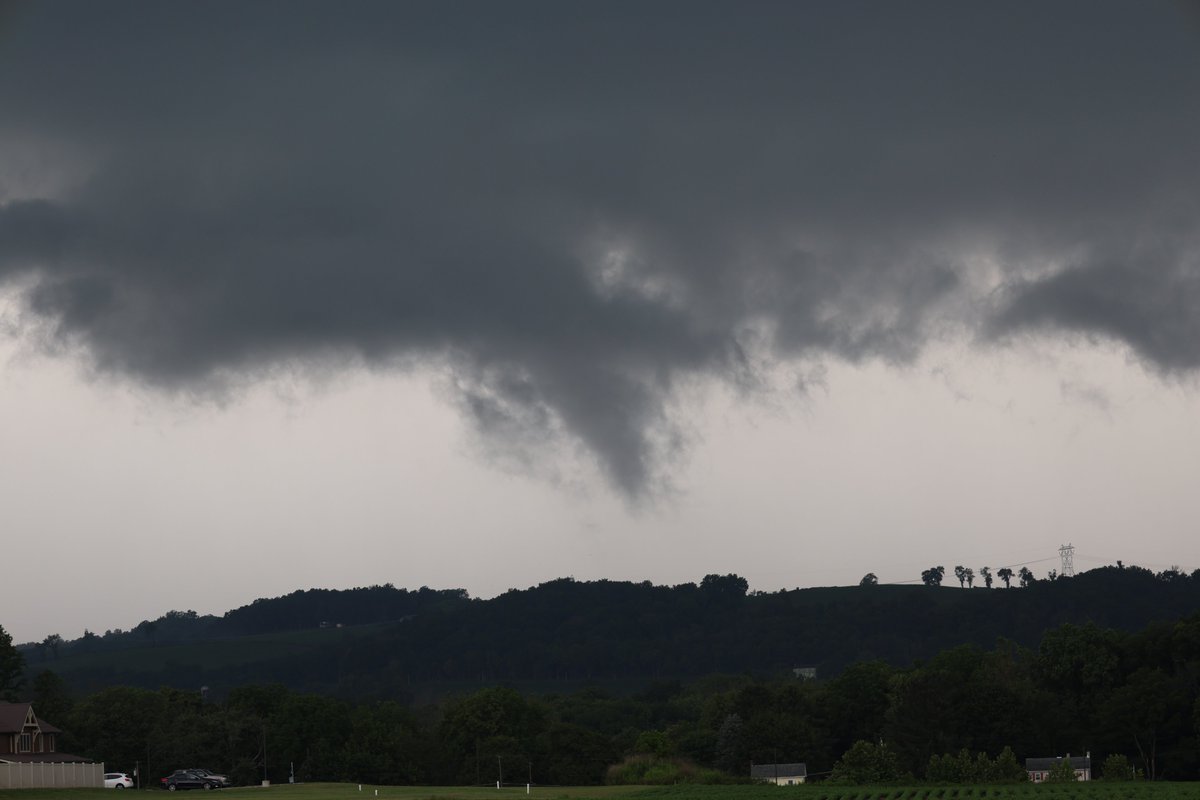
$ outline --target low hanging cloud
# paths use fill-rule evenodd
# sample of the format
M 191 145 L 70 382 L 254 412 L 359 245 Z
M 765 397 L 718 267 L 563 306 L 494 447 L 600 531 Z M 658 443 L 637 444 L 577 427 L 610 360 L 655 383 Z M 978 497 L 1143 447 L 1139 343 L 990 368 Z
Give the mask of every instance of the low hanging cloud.
M 1040 280 L 1016 283 L 1009 287 L 1009 298 L 1002 311 L 992 320 L 991 333 L 999 339 L 1013 332 L 1043 329 L 1068 331 L 1125 342 L 1145 362 L 1165 371 L 1193 371 L 1200 367 L 1200 249 L 1169 250 L 1163 262 L 1148 254 L 1122 263 L 1100 262 L 1071 267 Z
M 715 378 L 752 389 L 773 364 L 827 359 L 911 361 L 932 337 L 975 331 L 997 340 L 1025 331 L 1110 336 L 1162 369 L 1193 369 L 1200 363 L 1198 231 L 1200 47 L 1177 5 L 1086 2 L 1010 7 L 946 2 L 903 8 L 881 3 L 407 3 L 42 3 L 7 7 L 0 35 L 0 284 L 18 292 L 31 325 L 51 346 L 83 353 L 94 370 L 169 389 L 195 389 L 310 360 L 398 368 L 415 360 L 447 365 L 459 406 L 496 442 L 512 452 L 552 436 L 592 453 L 614 487 L 633 499 L 660 488 L 685 437 L 676 427 L 670 401 L 690 380 Z

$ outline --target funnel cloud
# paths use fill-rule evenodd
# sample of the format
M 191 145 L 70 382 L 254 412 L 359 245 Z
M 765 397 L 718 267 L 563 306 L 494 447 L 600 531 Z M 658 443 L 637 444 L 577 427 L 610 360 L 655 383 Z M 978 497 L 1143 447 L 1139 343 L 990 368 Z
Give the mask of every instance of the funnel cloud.
M 446 370 L 453 402 L 499 450 L 524 458 L 550 440 L 590 453 L 618 494 L 635 501 L 663 490 L 687 441 L 672 404 L 689 384 L 713 380 L 752 394 L 782 367 L 826 362 L 908 364 L 935 341 L 962 340 L 991 349 L 1025 336 L 1116 341 L 1156 371 L 1191 373 L 1200 365 L 1200 42 L 1184 8 L 1174 3 L 758 3 L 689 2 L 274 3 L 47 2 L 9 7 L 0 20 L 0 289 L 16 297 L 20 323 L 14 335 L 56 352 L 78 354 L 95 373 L 164 390 L 206 393 L 296 364 L 394 370 L 430 363 Z

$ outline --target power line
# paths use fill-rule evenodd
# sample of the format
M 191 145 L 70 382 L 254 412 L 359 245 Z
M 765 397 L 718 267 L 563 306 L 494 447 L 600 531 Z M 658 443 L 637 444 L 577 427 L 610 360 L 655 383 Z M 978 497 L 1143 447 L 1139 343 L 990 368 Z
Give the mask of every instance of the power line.
M 1060 559 L 1057 555 L 1053 557 L 1045 558 L 999 566 L 998 569 L 1016 567 L 1024 566 L 1050 561 L 1056 561 Z
M 1179 563 L 1170 564 L 1151 562 L 1143 562 L 1139 564 L 1127 564 L 1124 566 L 1136 566 L 1145 568 L 1170 569 L 1176 569 L 1185 570 Z M 1115 565 L 1121 559 L 1114 559 L 1084 554 L 1077 553 L 1076 556 L 1090 562 L 1101 563 L 1108 565 Z

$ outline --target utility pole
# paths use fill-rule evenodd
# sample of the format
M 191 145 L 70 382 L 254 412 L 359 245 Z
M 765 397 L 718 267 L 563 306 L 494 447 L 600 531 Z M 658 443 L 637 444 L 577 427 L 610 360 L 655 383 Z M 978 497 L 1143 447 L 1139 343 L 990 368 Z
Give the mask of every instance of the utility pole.
M 1074 549 L 1072 544 L 1068 544 L 1060 547 L 1059 551 L 1061 560 L 1060 577 L 1071 577 L 1074 575 L 1073 564 L 1073 555 Z

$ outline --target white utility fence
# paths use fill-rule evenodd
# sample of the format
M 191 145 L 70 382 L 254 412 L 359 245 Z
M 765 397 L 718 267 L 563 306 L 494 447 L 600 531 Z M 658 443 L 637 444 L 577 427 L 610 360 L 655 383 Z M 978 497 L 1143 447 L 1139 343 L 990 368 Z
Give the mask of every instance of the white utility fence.
M 65 763 L 0 763 L 0 788 L 23 788 L 104 787 L 104 764 L 71 762 Z

